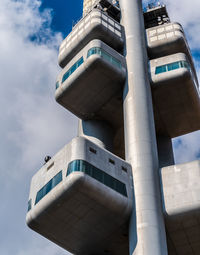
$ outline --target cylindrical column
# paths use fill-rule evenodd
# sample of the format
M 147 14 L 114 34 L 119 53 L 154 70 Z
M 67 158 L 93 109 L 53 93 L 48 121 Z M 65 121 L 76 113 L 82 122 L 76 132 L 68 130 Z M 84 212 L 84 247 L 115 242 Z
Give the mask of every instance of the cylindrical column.
M 124 116 L 125 144 L 126 160 L 131 163 L 133 171 L 135 198 L 136 214 L 133 212 L 131 217 L 129 231 L 129 240 L 130 254 L 139 255 L 166 255 L 167 251 L 166 238 L 159 183 L 159 171 L 155 130 L 153 112 L 151 92 L 148 76 L 148 60 L 146 50 L 145 32 L 142 7 L 142 0 L 120 0 L 120 4 L 123 24 L 125 29 L 126 43 L 126 47 L 125 54 L 127 62 L 127 81 L 124 90 Z
M 97 120 L 87 120 L 85 121 L 80 119 L 79 121 L 78 134 L 79 136 L 83 136 L 88 139 L 95 143 L 101 147 L 106 149 L 112 152 L 113 148 L 113 133 L 111 127 L 105 122 Z

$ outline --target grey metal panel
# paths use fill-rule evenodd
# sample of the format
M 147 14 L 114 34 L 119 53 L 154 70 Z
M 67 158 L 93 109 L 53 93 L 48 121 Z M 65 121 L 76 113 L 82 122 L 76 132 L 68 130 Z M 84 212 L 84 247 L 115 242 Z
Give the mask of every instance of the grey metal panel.
M 90 141 L 82 137 L 77 137 L 60 151 L 45 165 L 38 171 L 32 179 L 29 199 L 31 199 L 34 203 L 37 192 L 54 176 L 62 169 L 63 171 L 63 181 L 60 183 L 35 205 L 33 204 L 31 209 L 27 214 L 27 223 L 32 229 L 71 252 L 78 254 L 106 254 L 105 250 L 110 250 L 111 254 L 128 254 L 127 224 L 131 211 L 134 199 L 133 194 L 131 167 L 128 163 L 98 146 Z M 126 184 L 128 198 L 122 195 L 87 175 L 81 172 L 75 172 L 66 177 L 67 166 L 69 162 L 77 159 L 83 159 L 117 179 Z M 95 154 L 90 151 L 91 146 L 96 152 Z M 115 163 L 114 165 L 109 162 L 110 157 Z M 122 166 L 126 168 L 126 172 L 122 170 Z M 54 163 L 50 169 L 47 168 Z
M 98 39 L 103 41 L 110 46 L 119 51 L 123 49 L 124 39 L 124 31 L 122 26 L 116 21 L 104 13 L 97 9 L 95 9 L 82 19 L 79 22 L 73 29 L 71 33 L 65 38 L 60 47 L 58 59 L 58 63 L 63 69 L 69 61 L 84 47 L 88 44 L 91 40 Z
M 58 79 L 60 85 L 55 94 L 56 100 L 59 103 L 64 107 L 80 118 L 85 119 L 89 119 L 94 118 L 96 113 L 102 109 L 107 103 L 112 103 L 111 99 L 115 95 L 122 89 L 125 81 L 126 73 L 125 65 L 125 61 L 124 57 L 108 46 L 102 42 L 98 40 L 93 40 L 65 67 L 59 76 Z M 121 62 L 121 68 L 114 65 L 107 60 L 96 54 L 91 56 L 87 59 L 87 51 L 93 47 L 99 47 L 101 48 Z M 78 60 L 81 55 L 84 57 L 84 62 L 67 80 L 62 83 L 62 78 L 64 74 L 68 69 L 71 66 Z M 104 110 L 104 114 L 108 115 L 108 113 Z
M 181 68 L 174 70 L 157 74 L 155 74 L 156 66 L 166 65 L 178 61 L 187 61 L 188 64 L 188 59 L 186 55 L 182 53 L 178 53 L 171 55 L 156 59 L 150 61 L 151 78 L 154 107 L 156 128 L 158 134 L 159 134 L 171 137 L 171 138 L 186 134 L 200 129 L 200 95 L 199 90 L 197 86 L 194 74 L 191 68 Z
M 200 201 L 199 197 L 200 191 L 200 160 L 191 162 L 167 167 L 161 169 L 161 177 L 163 188 L 163 199 L 165 215 L 165 221 L 168 235 L 169 255 L 174 255 L 193 254 L 197 255 L 200 254 Z

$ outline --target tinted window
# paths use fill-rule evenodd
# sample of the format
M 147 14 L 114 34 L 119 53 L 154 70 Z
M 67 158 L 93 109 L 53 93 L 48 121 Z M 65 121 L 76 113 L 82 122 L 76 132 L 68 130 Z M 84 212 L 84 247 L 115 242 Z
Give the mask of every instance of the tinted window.
M 156 67 L 156 69 L 155 74 L 159 74 L 167 71 L 166 65 L 162 65 L 164 66 L 160 66 Z
M 83 64 L 84 60 L 83 61 L 83 57 L 82 57 L 69 69 L 68 70 L 63 76 L 62 80 L 62 84 L 67 78 L 68 80 L 68 78 L 79 66 Z
M 101 56 L 101 57 L 114 65 L 119 68 L 123 67 L 122 66 L 120 61 L 114 57 L 109 54 L 109 53 L 102 49 L 98 47 L 94 47 L 94 48 L 89 49 L 87 55 L 87 57 L 90 57 L 92 55 L 97 54 Z
M 156 67 L 155 74 L 159 74 L 164 72 L 169 71 L 175 70 L 179 68 L 184 68 L 182 67 L 189 69 L 190 69 L 190 68 L 189 64 L 185 61 L 178 61 L 176 62 L 175 62 L 164 65 Z
M 178 62 L 173 62 L 175 63 L 168 64 L 167 67 L 168 71 L 174 70 L 180 68 L 180 63 Z
M 58 184 L 62 181 L 62 171 L 60 171 L 57 175 L 52 178 L 44 187 L 37 192 L 35 203 L 36 204 L 47 194 Z
M 28 202 L 28 211 L 30 211 L 32 207 L 32 200 L 31 198 Z
M 59 82 L 56 82 L 56 90 L 59 86 Z
M 127 193 L 125 184 L 116 179 L 103 171 L 99 169 L 87 162 L 83 160 L 76 160 L 69 163 L 67 171 L 67 176 L 71 174 L 72 172 L 77 171 L 83 172 L 88 175 L 92 177 L 98 181 L 111 188 L 121 194 L 125 196 L 127 196 Z

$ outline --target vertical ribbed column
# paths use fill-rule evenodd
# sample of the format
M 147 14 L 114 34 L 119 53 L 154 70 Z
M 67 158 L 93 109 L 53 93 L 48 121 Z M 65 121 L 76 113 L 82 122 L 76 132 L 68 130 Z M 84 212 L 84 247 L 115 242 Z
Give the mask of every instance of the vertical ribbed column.
M 125 29 L 126 43 L 126 49 L 125 54 L 127 62 L 127 81 L 124 90 L 124 118 L 125 142 L 126 160 L 131 163 L 133 171 L 135 198 L 136 214 L 133 212 L 131 217 L 129 231 L 129 236 L 130 254 L 139 255 L 167 255 L 166 236 L 162 208 L 159 181 L 159 171 L 157 150 L 151 92 L 147 68 L 148 66 L 146 48 L 145 33 L 141 0 L 120 0 L 120 4 L 123 24 Z

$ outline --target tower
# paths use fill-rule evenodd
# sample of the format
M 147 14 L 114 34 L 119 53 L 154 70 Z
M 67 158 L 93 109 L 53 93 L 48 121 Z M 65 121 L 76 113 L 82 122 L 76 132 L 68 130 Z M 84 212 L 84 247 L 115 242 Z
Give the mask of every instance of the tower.
M 73 28 L 71 33 L 65 38 L 60 47 L 58 60 L 59 65 L 63 68 L 57 79 L 55 97 L 57 102 L 79 118 L 78 136 L 63 148 L 42 167 L 32 178 L 27 217 L 27 223 L 31 228 L 67 250 L 75 254 L 115 254 L 153 255 L 178 254 L 183 255 L 185 249 L 189 253 L 200 254 L 200 239 L 196 238 L 199 230 L 200 206 L 198 198 L 200 161 L 174 166 L 171 138 L 192 132 L 200 129 L 200 97 L 195 69 L 183 29 L 180 24 L 171 22 L 165 6 L 161 5 L 150 5 L 143 13 L 141 1 L 124 0 L 118 1 L 105 0 L 91 1 L 84 0 L 83 17 Z

